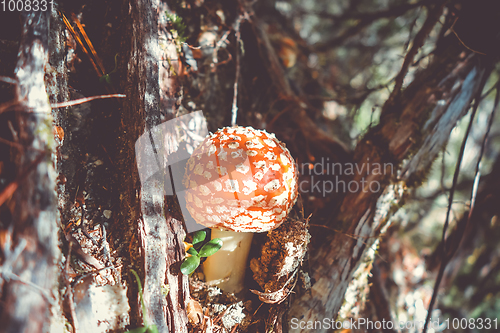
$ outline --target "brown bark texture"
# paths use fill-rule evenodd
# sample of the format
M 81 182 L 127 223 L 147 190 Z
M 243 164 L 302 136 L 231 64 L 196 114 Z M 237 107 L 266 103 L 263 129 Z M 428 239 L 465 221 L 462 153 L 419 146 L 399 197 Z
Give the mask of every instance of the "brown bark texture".
M 311 322 L 336 317 L 345 300 L 345 294 L 356 270 L 378 242 L 393 214 L 399 209 L 408 188 L 418 187 L 447 142 L 454 127 L 479 97 L 492 70 L 494 59 L 468 48 L 451 33 L 440 35 L 428 66 L 417 72 L 410 84 L 404 86 L 403 81 L 420 48 L 443 14 L 448 1 L 426 2 L 427 16 L 395 79 L 394 89 L 382 108 L 379 122 L 364 134 L 352 152 L 338 139 L 320 129 L 321 118 L 317 113 L 318 100 L 305 93 L 291 79 L 270 32 L 269 21 L 255 14 L 253 5 L 244 1 L 224 4 L 228 18 L 225 52 L 220 51 L 222 42 L 213 50 L 214 58 L 229 57 L 228 64 L 206 65 L 204 74 L 190 73 L 176 56 L 189 54 L 187 44 L 181 44 L 173 55 L 160 48 L 167 28 L 161 18 L 164 13 L 173 13 L 180 5 L 173 1 L 168 6 L 160 0 L 127 0 L 93 4 L 105 18 L 87 29 L 103 30 L 110 16 L 115 20 L 100 42 L 108 65 L 114 62 L 118 73 L 106 87 L 98 86 L 95 75 L 80 74 L 80 81 L 91 82 L 88 94 L 103 90 L 126 94 L 124 99 L 104 101 L 77 109 L 54 108 L 55 120 L 53 124 L 47 94 L 54 104 L 70 97 L 64 41 L 64 28 L 56 13 L 26 13 L 21 14 L 23 29 L 16 69 L 17 102 L 9 107 L 16 112 L 17 149 L 14 157 L 18 171 L 9 188 L 1 192 L 1 205 L 8 201 L 13 223 L 1 231 L 0 310 L 0 332 L 48 332 L 59 325 L 63 311 L 74 332 L 90 331 L 78 322 L 78 288 L 86 288 L 107 275 L 119 287 L 125 286 L 130 312 L 117 314 L 116 332 L 139 327 L 147 322 L 162 332 L 188 332 L 187 305 L 190 299 L 189 277 L 179 271 L 185 255 L 184 242 L 186 231 L 176 198 L 170 167 L 182 153 L 182 145 L 199 141 L 205 135 L 203 127 L 213 130 L 229 123 L 232 98 L 238 106 L 238 123 L 266 128 L 284 141 L 299 165 L 329 157 L 332 162 L 348 163 L 358 166 L 350 180 L 363 185 L 358 191 L 332 194 L 312 203 L 303 203 L 307 214 L 296 219 L 303 246 L 289 275 L 298 276 L 309 244 L 308 263 L 313 284 L 309 290 L 297 290 L 287 275 L 275 290 L 255 291 L 258 296 L 270 298 L 265 320 L 265 332 L 327 332 L 327 329 L 289 329 L 290 318 Z M 88 228 L 103 224 L 94 256 L 83 250 L 67 226 L 79 220 L 89 240 Z M 183 115 L 196 116 L 186 110 L 184 98 L 203 110 L 203 126 L 194 128 L 179 119 L 178 127 L 158 127 L 168 121 Z M 383 305 L 378 315 L 390 320 L 389 304 L 384 295 L 379 271 L 374 268 L 372 298 Z M 417 5 L 410 4 L 390 13 L 384 11 L 370 17 L 347 35 L 354 35 L 379 17 L 397 16 Z M 87 265 L 88 271 L 69 282 L 71 253 Z M 56 163 L 59 183 L 50 157 L 56 154 L 52 125 L 66 132 L 65 144 L 58 141 Z M 444 25 L 460 32 L 475 19 L 475 12 L 465 12 L 459 21 Z M 274 272 L 264 267 L 277 260 L 270 257 L 257 259 L 254 254 L 253 265 L 256 271 Z M 130 269 L 137 271 L 143 284 L 143 294 L 146 312 L 142 313 L 137 285 Z M 196 18 L 211 16 L 211 12 L 189 16 L 185 7 L 184 18 L 192 32 L 197 30 Z M 91 139 L 95 132 L 76 129 L 85 127 L 85 120 L 101 130 L 95 148 Z M 310 223 L 335 230 L 334 234 L 323 235 L 307 229 Z M 328 49 L 350 36 L 341 36 L 317 45 L 318 50 Z M 271 248 L 280 232 L 274 232 L 257 240 Z M 106 173 L 90 167 L 96 160 L 109 165 Z M 92 154 L 79 151 L 79 138 L 86 136 L 82 150 L 92 146 Z M 79 6 L 63 0 L 61 4 L 67 13 Z M 141 168 L 158 169 L 154 174 L 142 179 Z M 112 221 L 97 218 L 107 210 L 113 210 Z M 71 113 L 79 113 L 78 126 L 71 125 Z M 385 166 L 380 173 L 370 172 L 370 165 Z M 266 281 L 258 281 L 263 289 L 274 276 L 265 276 Z M 305 65 L 301 76 L 313 80 Z M 60 260 L 60 247 L 67 258 Z M 58 218 L 62 229 L 58 240 Z M 97 173 L 104 181 L 94 182 Z M 299 232 L 290 230 L 283 238 Z
M 160 100 L 159 77 L 160 54 L 159 47 L 159 25 L 158 21 L 161 5 L 159 1 L 131 1 L 128 6 L 129 21 L 125 24 L 130 27 L 130 33 L 125 33 L 123 37 L 130 48 L 127 58 L 128 80 L 124 87 L 127 97 L 122 109 L 122 125 L 118 131 L 124 133 L 122 140 L 124 157 L 119 158 L 124 177 L 122 193 L 129 193 L 128 197 L 123 198 L 123 205 L 131 204 L 122 211 L 128 212 L 129 216 L 123 216 L 123 221 L 136 228 L 139 236 L 141 257 L 144 267 L 137 267 L 144 272 L 144 298 L 148 311 L 147 315 L 160 332 L 187 332 L 187 320 L 186 307 L 189 291 L 187 277 L 180 272 L 180 263 L 184 256 L 184 248 L 183 241 L 185 234 L 182 222 L 169 214 L 170 209 L 164 198 L 164 186 L 165 169 L 161 170 L 159 177 L 154 177 L 140 183 L 140 191 L 136 191 L 139 184 L 137 169 L 134 165 L 131 178 L 129 171 L 139 155 L 135 152 L 135 145 L 140 135 L 151 136 L 150 132 L 162 122 L 159 106 Z M 178 147 L 165 147 L 169 152 L 174 152 Z M 137 200 L 140 200 L 140 212 L 137 208 Z M 155 156 L 149 156 L 149 160 L 156 160 Z
M 378 193 L 362 192 L 347 194 L 343 201 L 337 221 L 349 235 L 355 235 L 357 239 L 338 233 L 333 237 L 312 256 L 311 263 L 314 268 L 312 278 L 316 280 L 310 294 L 306 294 L 292 304 L 289 315 L 307 321 L 323 320 L 323 318 L 334 318 L 343 303 L 343 297 L 354 272 L 363 258 L 365 252 L 380 235 L 380 231 L 391 215 L 391 209 L 402 199 L 398 193 L 406 185 L 394 181 L 410 180 L 420 171 L 428 169 L 449 136 L 452 128 L 467 110 L 479 89 L 487 70 L 474 54 L 460 55 L 454 43 L 446 48 L 434 60 L 427 70 L 420 73 L 410 85 L 403 91 L 397 106 L 389 105 L 381 119 L 380 124 L 368 132 L 362 141 L 356 147 L 353 160 L 358 165 L 375 163 L 389 167 L 380 175 L 358 173 L 353 179 L 366 179 L 368 188 L 371 184 L 385 184 L 384 190 Z M 404 170 L 399 178 L 395 173 Z M 414 152 L 410 158 L 410 151 Z M 403 161 L 409 157 L 409 161 Z
M 3 259 L 1 273 L 2 301 L 0 319 L 2 332 L 38 332 L 49 331 L 58 311 L 56 284 L 57 280 L 57 262 L 59 258 L 59 251 L 57 239 L 57 211 L 55 191 L 55 174 L 51 158 L 51 151 L 54 147 L 51 124 L 51 114 L 44 83 L 45 71 L 48 62 L 49 22 L 50 13 L 22 13 L 23 28 L 15 73 L 18 102 L 12 106 L 16 110 L 17 119 L 16 128 L 18 140 L 17 157 L 18 176 L 14 181 L 17 188 L 10 202 L 13 206 L 12 223 L 8 229 L 2 231 L 2 251 Z

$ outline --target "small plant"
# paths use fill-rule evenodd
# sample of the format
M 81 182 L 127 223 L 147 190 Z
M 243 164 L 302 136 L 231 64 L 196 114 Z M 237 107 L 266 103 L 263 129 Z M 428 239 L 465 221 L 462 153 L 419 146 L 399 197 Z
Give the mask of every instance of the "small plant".
M 187 34 L 186 32 L 187 28 L 181 17 L 175 14 L 165 12 L 167 20 L 170 22 L 167 28 L 175 42 L 178 52 L 180 52 L 182 44 L 186 42 L 187 38 Z
M 202 230 L 203 231 L 197 231 L 193 236 L 193 240 L 192 247 L 187 248 L 187 252 L 190 256 L 186 257 L 184 261 L 181 266 L 181 272 L 186 275 L 193 273 L 199 265 L 202 257 L 208 257 L 212 255 L 218 251 L 222 246 L 222 240 L 219 238 L 215 238 L 205 243 L 203 243 L 206 237 L 206 231 Z
M 115 60 L 115 65 L 114 69 L 110 72 L 101 76 L 99 79 L 100 82 L 105 82 L 109 85 L 110 85 L 111 87 L 112 83 L 110 75 L 114 73 L 116 73 L 117 69 L 117 61 L 118 53 L 115 54 L 114 62 Z
M 135 270 L 131 269 L 131 271 L 134 275 L 136 279 L 138 287 L 138 291 L 139 293 L 142 310 L 142 314 L 144 326 L 142 327 L 135 328 L 124 333 L 159 333 L 158 329 L 157 329 L 156 325 L 152 324 L 151 325 L 148 323 L 146 309 L 145 304 L 143 298 L 142 287 L 140 279 L 138 275 Z

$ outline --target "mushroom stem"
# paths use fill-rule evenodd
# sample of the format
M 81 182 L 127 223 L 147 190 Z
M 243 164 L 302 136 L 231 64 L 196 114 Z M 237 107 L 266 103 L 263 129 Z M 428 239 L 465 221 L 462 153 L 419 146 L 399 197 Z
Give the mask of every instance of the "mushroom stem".
M 207 258 L 203 265 L 203 270 L 205 277 L 207 283 L 218 286 L 223 291 L 236 294 L 244 288 L 245 270 L 247 265 L 247 261 L 252 239 L 254 233 L 246 232 L 223 231 L 218 229 L 212 229 L 211 239 L 220 238 L 223 244 L 219 251 Z

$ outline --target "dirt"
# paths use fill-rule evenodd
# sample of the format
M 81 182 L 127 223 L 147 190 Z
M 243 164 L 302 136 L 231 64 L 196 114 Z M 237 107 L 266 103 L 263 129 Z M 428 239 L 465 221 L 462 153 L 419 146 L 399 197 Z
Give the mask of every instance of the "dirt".
M 96 287 L 120 285 L 128 265 L 136 260 L 130 256 L 141 251 L 130 251 L 130 247 L 139 247 L 136 237 L 130 235 L 136 231 L 120 227 L 118 207 L 123 195 L 136 195 L 136 193 L 118 193 L 120 169 L 115 157 L 120 155 L 117 138 L 123 135 L 119 130 L 121 125 L 120 104 L 115 100 L 99 100 L 88 103 L 54 110 L 54 132 L 57 138 L 57 158 L 59 211 L 61 215 L 60 232 L 60 242 L 63 258 L 60 266 L 66 287 L 61 287 L 62 297 L 65 302 L 71 297 L 63 292 L 72 289 L 83 295 Z M 275 312 L 269 310 L 272 305 L 280 304 L 287 298 L 299 279 L 307 275 L 300 271 L 309 242 L 308 223 L 301 212 L 294 211 L 286 224 L 266 235 L 260 235 L 253 246 L 254 254 L 247 275 L 253 274 L 255 281 L 249 286 L 257 291 L 253 294 L 248 292 L 243 300 L 222 292 L 215 287 L 206 286 L 197 274 L 190 281 L 192 299 L 200 304 L 193 311 L 197 314 L 201 308 L 203 320 L 197 323 L 191 319 L 192 332 L 204 331 L 209 321 L 216 332 L 230 332 L 236 328 L 241 331 L 264 332 L 266 323 L 274 320 Z M 69 100 L 115 92 L 115 86 L 100 81 L 88 58 L 70 35 L 66 34 L 65 56 L 69 93 L 63 100 Z M 98 5 L 92 3 L 82 8 L 83 15 L 78 15 L 109 73 L 113 68 L 115 56 L 121 62 L 121 56 L 116 54 L 120 39 L 116 35 L 119 31 L 120 20 L 112 10 L 100 11 Z M 194 110 L 205 105 L 209 127 L 214 130 L 222 121 L 222 112 L 210 110 L 222 104 L 228 104 L 232 97 L 232 86 L 219 87 L 218 81 L 232 82 L 232 69 L 220 64 L 216 71 L 208 70 L 209 63 L 204 68 L 206 76 L 204 84 L 214 90 L 204 97 L 200 93 L 195 99 L 195 89 L 186 89 L 185 104 Z M 0 49 L 1 75 L 12 77 L 15 63 L 20 31 L 16 29 L 0 29 L 4 35 L 0 39 Z M 0 181 L 6 184 L 16 177 L 8 157 L 10 148 L 0 145 Z M 0 82 L 1 96 L 7 96 L 7 100 L 14 98 L 13 86 Z M 168 206 L 175 217 L 183 218 L 174 197 L 168 197 Z M 4 126 L 14 119 L 12 113 L 1 113 L 0 126 Z M 117 73 L 111 78 L 116 83 L 126 79 L 127 73 Z M 11 141 L 10 130 L 2 127 L 1 138 Z M 71 322 L 72 312 L 66 308 L 66 318 Z M 87 282 L 82 288 L 79 283 L 83 276 Z M 201 81 L 202 73 L 192 73 L 191 80 L 199 75 Z M 2 216 L 0 227 L 9 219 Z M 166 108 L 171 107 L 172 101 L 164 102 Z M 76 309 L 76 317 L 85 308 Z M 96 12 L 100 13 L 97 17 L 88 15 Z M 11 19 L 16 22 L 17 17 L 13 15 Z M 181 106 L 180 111 L 188 112 Z M 197 101 L 188 103 L 189 99 Z M 215 90 L 222 89 L 224 93 Z
M 250 269 L 247 273 L 247 287 L 249 291 L 236 296 L 222 291 L 217 287 L 206 284 L 200 268 L 190 277 L 190 290 L 192 298 L 188 306 L 188 316 L 190 323 L 190 332 L 205 332 L 211 329 L 215 332 L 231 332 L 236 328 L 242 332 L 264 332 L 282 315 L 285 302 L 292 292 L 301 292 L 307 290 L 310 286 L 310 281 L 307 273 L 302 267 L 305 260 L 310 238 L 308 230 L 308 219 L 304 219 L 300 209 L 294 209 L 290 214 L 286 222 L 276 229 L 266 234 L 256 236 L 251 252 Z M 250 276 L 253 272 L 253 281 Z
M 281 303 L 288 294 L 283 290 L 287 289 L 290 292 L 298 276 L 298 272 L 306 255 L 310 237 L 308 230 L 308 221 L 301 217 L 300 218 L 295 210 L 280 227 L 268 233 L 266 241 L 261 250 L 261 256 L 257 258 L 253 258 L 250 263 L 250 267 L 253 272 L 253 278 L 271 298 L 266 301 L 268 303 Z M 276 298 L 278 295 L 273 296 L 269 295 L 269 294 L 282 291 L 281 298 Z M 266 295 L 260 294 L 261 298 Z

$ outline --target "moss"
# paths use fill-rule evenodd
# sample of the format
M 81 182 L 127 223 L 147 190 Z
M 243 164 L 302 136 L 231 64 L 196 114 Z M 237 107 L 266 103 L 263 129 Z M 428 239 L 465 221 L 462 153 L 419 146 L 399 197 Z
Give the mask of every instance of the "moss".
M 182 51 L 182 44 L 185 43 L 188 38 L 187 33 L 187 27 L 182 18 L 174 13 L 165 12 L 167 19 L 169 22 L 168 28 L 173 38 L 177 48 L 177 51 L 180 52 Z

